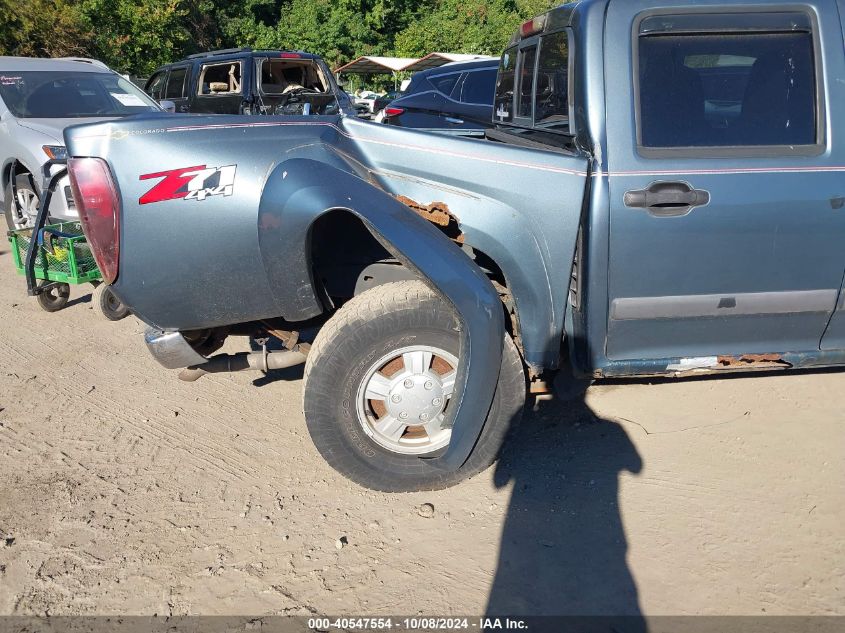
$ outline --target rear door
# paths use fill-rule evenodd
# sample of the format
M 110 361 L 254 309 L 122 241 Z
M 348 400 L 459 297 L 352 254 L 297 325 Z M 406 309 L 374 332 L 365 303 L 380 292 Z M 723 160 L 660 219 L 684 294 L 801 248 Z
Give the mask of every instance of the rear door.
M 784 3 L 781 8 L 733 5 L 728 9 L 702 8 L 699 3 L 680 3 L 676 9 L 648 10 L 649 2 L 611 3 L 607 23 L 608 40 L 626 44 L 607 59 L 606 84 L 618 106 L 608 110 L 610 204 L 608 357 L 615 360 L 773 353 L 816 350 L 832 314 L 843 275 L 842 239 L 845 234 L 845 213 L 833 203 L 843 194 L 843 156 L 833 142 L 826 114 L 841 86 L 825 88 L 824 75 L 842 76 L 841 60 L 827 69 L 821 53 L 821 40 L 841 39 L 834 15 L 817 15 L 818 8 Z M 633 54 L 633 69 L 626 61 Z

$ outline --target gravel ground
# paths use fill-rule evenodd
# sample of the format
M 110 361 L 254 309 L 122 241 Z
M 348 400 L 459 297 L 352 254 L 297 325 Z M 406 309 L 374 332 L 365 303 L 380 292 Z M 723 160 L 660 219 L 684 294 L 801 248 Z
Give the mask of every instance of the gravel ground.
M 845 614 L 845 559 L 843 549 L 845 442 L 843 373 L 830 372 L 673 381 L 595 384 L 583 398 L 545 405 L 529 414 L 499 465 L 457 487 L 436 493 L 391 495 L 363 490 L 329 470 L 310 443 L 301 414 L 301 368 L 263 377 L 258 374 L 211 375 L 187 385 L 156 364 L 144 349 L 141 323 L 132 317 L 118 323 L 105 322 L 91 309 L 87 286 L 72 289 L 72 305 L 56 315 L 42 312 L 13 271 L 7 243 L 0 244 L 0 598 L 0 614 L 478 614 L 487 613 L 666 614 Z M 228 351 L 247 348 L 234 341 Z

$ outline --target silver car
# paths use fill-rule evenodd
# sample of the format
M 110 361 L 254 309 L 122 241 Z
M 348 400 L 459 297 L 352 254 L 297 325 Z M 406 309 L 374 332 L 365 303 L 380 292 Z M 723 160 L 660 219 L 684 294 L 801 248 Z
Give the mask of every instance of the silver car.
M 0 190 L 5 218 L 10 229 L 23 228 L 32 224 L 37 213 L 39 196 L 44 184 L 42 168 L 50 159 L 63 159 L 67 156 L 62 133 L 66 126 L 144 113 L 164 111 L 159 105 L 133 84 L 98 61 L 76 58 L 48 59 L 13 57 L 0 57 L 0 161 L 2 180 Z M 56 219 L 74 219 L 78 217 L 66 176 L 60 182 L 50 203 L 49 216 Z M 16 195 L 13 195 L 12 178 L 14 173 Z

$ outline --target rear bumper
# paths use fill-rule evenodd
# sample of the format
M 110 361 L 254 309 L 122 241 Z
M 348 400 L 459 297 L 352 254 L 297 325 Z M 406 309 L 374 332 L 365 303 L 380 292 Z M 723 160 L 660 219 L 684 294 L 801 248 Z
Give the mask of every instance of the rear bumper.
M 145 344 L 152 355 L 164 368 L 175 369 L 198 365 L 205 363 L 207 359 L 195 351 L 180 332 L 166 332 L 152 328 L 148 328 L 145 333 Z

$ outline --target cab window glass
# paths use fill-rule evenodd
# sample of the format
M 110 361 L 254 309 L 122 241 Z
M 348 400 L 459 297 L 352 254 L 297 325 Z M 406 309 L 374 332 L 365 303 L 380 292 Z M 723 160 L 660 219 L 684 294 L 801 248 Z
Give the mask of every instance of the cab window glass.
M 643 147 L 652 148 L 814 145 L 817 141 L 816 88 L 812 34 L 807 31 L 793 32 L 644 35 L 639 38 L 639 76 L 640 140 Z
M 535 94 L 535 126 L 561 132 L 569 132 L 569 83 L 568 64 L 569 60 L 568 39 L 566 32 L 559 32 L 541 38 Z
M 165 96 L 166 99 L 175 99 L 182 98 L 185 94 L 184 86 L 187 73 L 187 68 L 180 68 L 172 69 L 168 78 Z
M 494 121 L 503 122 L 511 121 L 513 116 L 513 106 L 515 71 L 517 55 L 516 47 L 505 50 L 501 58 L 496 83 L 495 91 L 494 114 Z
M 531 118 L 533 114 L 534 72 L 537 54 L 537 46 L 532 46 L 521 51 L 520 58 L 519 80 L 517 114 L 520 117 Z

